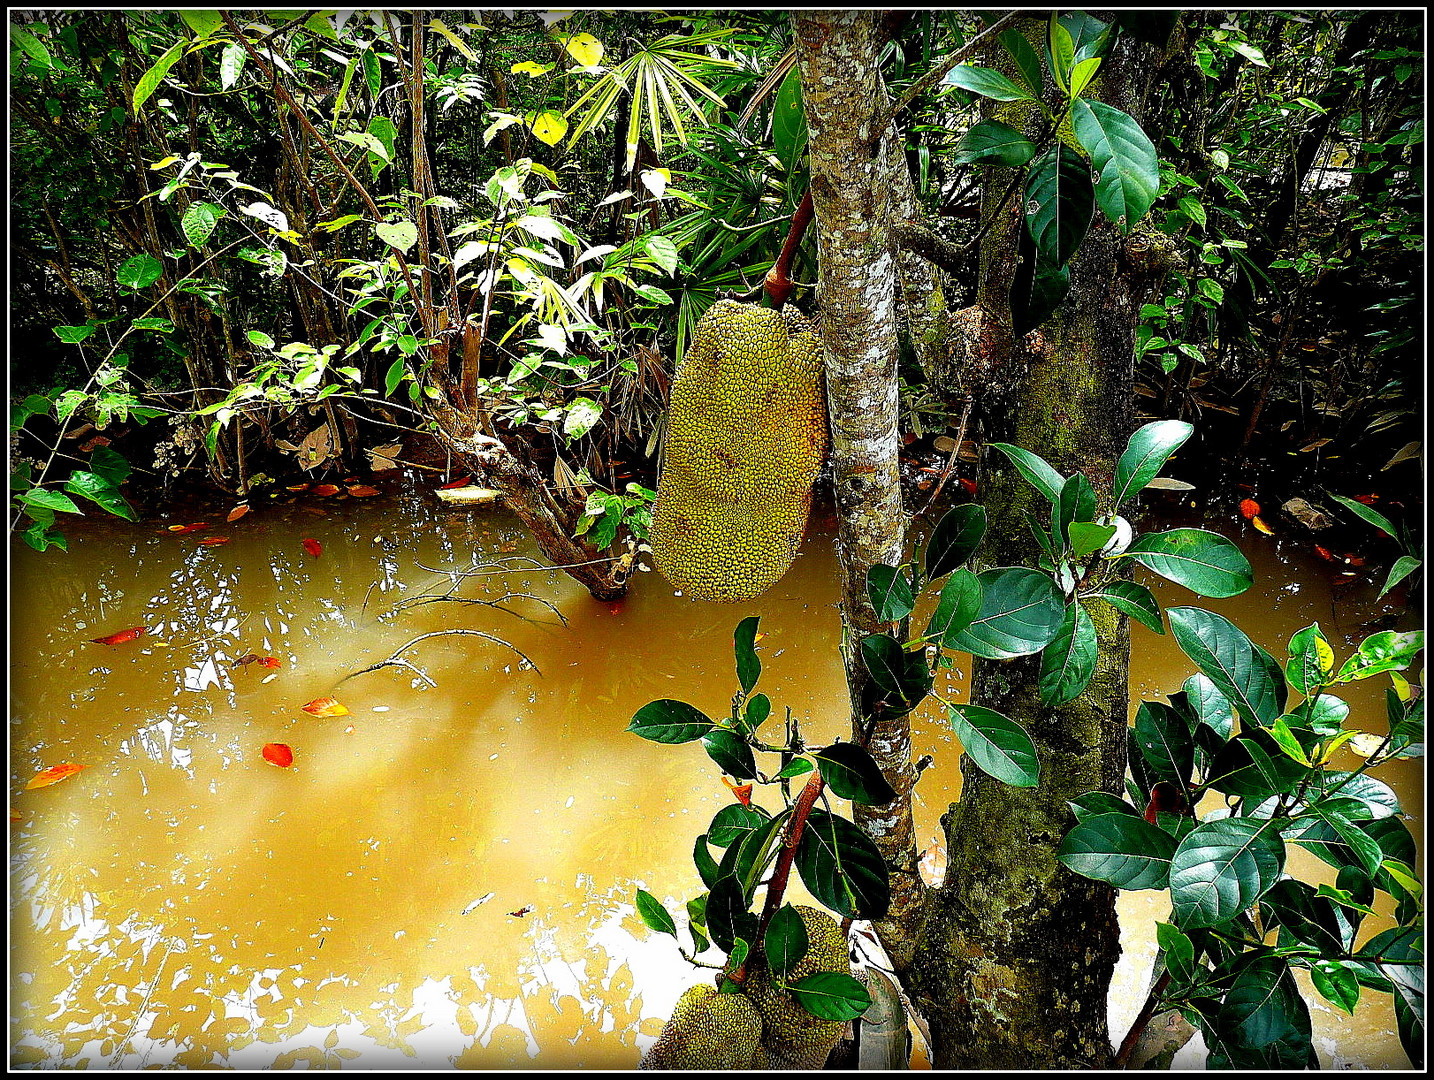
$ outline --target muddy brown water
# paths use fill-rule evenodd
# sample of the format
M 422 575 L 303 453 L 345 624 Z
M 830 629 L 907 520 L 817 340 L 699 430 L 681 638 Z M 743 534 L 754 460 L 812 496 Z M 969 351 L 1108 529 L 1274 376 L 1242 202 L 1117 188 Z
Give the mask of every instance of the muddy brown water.
M 410 491 L 378 499 L 269 506 L 227 525 L 222 511 L 170 519 L 214 522 L 211 529 L 176 536 L 155 523 L 81 522 L 71 528 L 69 554 L 11 546 L 10 669 L 10 1066 L 19 1067 L 633 1068 L 682 991 L 699 978 L 669 938 L 645 930 L 632 907 L 635 888 L 645 887 L 674 911 L 697 890 L 691 842 L 731 795 L 698 745 L 659 746 L 622 732 L 635 710 L 656 697 L 678 698 L 720 715 L 735 689 L 731 632 L 745 614 L 761 615 L 761 683 L 778 716 L 790 705 L 813 745 L 845 734 L 833 537 L 814 531 L 790 573 L 757 601 L 728 608 L 684 599 L 656 574 L 641 574 L 625 602 L 599 605 L 564 574 L 532 567 L 528 537 L 502 509 L 439 510 L 431 493 Z M 1200 602 L 1174 586 L 1159 591 L 1165 604 L 1200 603 L 1229 616 L 1279 657 L 1291 632 L 1317 619 L 1342 656 L 1393 603 L 1299 550 L 1235 522 L 1223 526 L 1250 554 L 1258 582 L 1243 598 Z M 1406 1068 L 1387 996 L 1366 991 L 1353 1020 L 1307 993 L 1323 1065 Z M 936 708 L 915 715 L 917 751 L 935 755 L 916 791 L 926 873 L 941 873 L 938 816 L 959 793 L 958 745 Z M 1155 892 L 1121 897 L 1124 952 L 1109 1005 L 1117 1040 L 1141 1005 L 1155 953 L 1153 922 L 1169 915 Z M 1169 640 L 1133 627 L 1132 702 L 1175 690 L 1192 669 Z M 1381 770 L 1399 794 L 1412 832 L 1423 837 L 1422 762 Z M 454 627 L 493 635 L 429 638 L 401 655 L 412 663 L 345 678 L 420 635 Z M 443 592 L 474 555 L 493 572 L 465 581 L 456 595 L 503 605 L 415 602 Z M 1359 684 L 1343 696 L 1380 731 L 1382 686 Z M 60 784 L 22 791 L 35 772 L 63 762 L 86 766 Z M 332 696 L 350 712 L 320 719 L 299 706 Z M 294 765 L 279 769 L 261 756 L 266 742 L 290 745 Z M 150 634 L 110 647 L 88 640 L 142 624 Z M 1333 881 L 1333 870 L 1293 856 L 1289 870 Z M 277 658 L 278 669 L 236 662 L 249 655 Z M 1201 1067 L 1197 1045 L 1176 1064 Z

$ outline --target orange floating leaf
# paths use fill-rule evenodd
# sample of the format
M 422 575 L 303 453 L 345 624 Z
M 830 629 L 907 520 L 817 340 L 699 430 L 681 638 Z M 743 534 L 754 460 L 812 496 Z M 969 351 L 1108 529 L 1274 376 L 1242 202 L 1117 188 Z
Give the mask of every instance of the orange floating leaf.
M 266 743 L 262 749 L 262 757 L 271 763 L 282 768 L 287 768 L 292 765 L 294 758 L 293 751 L 289 745 L 281 743 Z
M 968 495 L 975 497 L 977 486 L 974 480 L 967 478 L 961 478 L 959 481 L 960 486 L 966 491 Z
M 358 498 L 374 497 L 382 493 L 379 490 L 371 486 L 355 484 L 348 487 L 347 490 L 350 496 Z
M 277 669 L 281 667 L 282 663 L 278 658 L 270 656 L 264 657 L 255 657 L 259 666 L 268 669 Z
M 439 490 L 443 490 L 454 489 L 470 485 L 472 481 L 470 476 L 466 475 L 439 486 Z
M 136 639 L 147 633 L 147 629 L 144 625 L 126 629 L 107 636 L 90 640 L 95 643 L 107 645 L 115 645 L 125 643 Z
M 209 523 L 200 522 L 184 525 L 172 525 L 168 527 L 168 531 L 181 535 L 191 532 L 209 528 Z
M 1338 562 L 1342 561 L 1340 556 L 1328 549 L 1315 544 L 1314 550 L 1320 557 L 1328 561 L 1334 562 Z
M 215 546 L 225 544 L 229 542 L 230 538 L 226 536 L 213 536 L 215 537 L 203 538 L 198 541 L 198 546 Z
M 75 774 L 85 767 L 79 764 L 67 763 L 47 768 L 39 773 L 26 784 L 25 790 L 30 790 L 45 787 L 63 780 Z
M 1273 530 L 1260 516 L 1256 515 L 1250 519 L 1253 526 L 1259 531 L 1267 535 L 1273 535 Z
M 240 504 L 232 509 L 225 520 L 232 523 L 250 512 L 251 508 L 248 504 Z
M 1239 510 L 1242 516 L 1247 520 L 1251 520 L 1260 513 L 1261 508 L 1255 500 L 1247 498 L 1242 500 L 1239 505 Z
M 313 494 L 323 497 L 328 497 L 338 494 L 341 489 L 336 485 L 327 483 L 314 486 L 312 489 Z
M 13 822 L 20 820 L 22 816 L 20 811 L 12 808 L 10 810 L 10 820 Z
M 302 710 L 318 717 L 337 717 L 351 714 L 349 709 L 331 697 L 322 697 L 313 700 L 302 706 Z
M 317 558 L 321 555 L 322 549 L 320 542 L 312 538 L 306 538 L 302 540 L 302 545 L 310 555 Z
M 288 485 L 285 489 L 293 492 L 302 492 L 308 490 L 310 486 L 307 482 L 295 485 Z

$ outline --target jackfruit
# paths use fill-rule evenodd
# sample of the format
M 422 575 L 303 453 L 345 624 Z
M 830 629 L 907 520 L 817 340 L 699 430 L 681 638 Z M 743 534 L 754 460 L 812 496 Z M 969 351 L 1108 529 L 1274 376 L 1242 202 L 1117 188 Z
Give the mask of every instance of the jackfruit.
M 809 320 L 794 310 L 777 311 L 723 299 L 712 306 L 699 322 L 672 384 L 665 453 L 648 537 L 657 569 L 688 596 L 720 602 L 738 602 L 761 594 L 785 573 L 799 549 L 810 507 L 812 487 L 826 452 L 828 441 L 822 378 L 822 345 Z
M 762 1019 L 752 1001 L 743 994 L 719 994 L 711 985 L 699 984 L 686 991 L 679 1000 L 670 1019 L 639 1065 L 640 1069 L 686 1069 L 690 1070 L 767 1068 L 767 1057 L 761 1045 Z
M 798 1004 L 791 994 L 775 984 L 769 970 L 761 966 L 752 971 L 744 989 L 760 1013 L 764 1028 L 763 1044 L 773 1067 L 791 1069 L 820 1069 L 843 1032 L 844 1022 L 818 1019 Z M 808 950 L 801 960 L 788 971 L 785 982 L 792 983 L 818 972 L 851 973 L 847 941 L 838 924 L 824 912 L 810 907 L 795 906 L 807 931 Z

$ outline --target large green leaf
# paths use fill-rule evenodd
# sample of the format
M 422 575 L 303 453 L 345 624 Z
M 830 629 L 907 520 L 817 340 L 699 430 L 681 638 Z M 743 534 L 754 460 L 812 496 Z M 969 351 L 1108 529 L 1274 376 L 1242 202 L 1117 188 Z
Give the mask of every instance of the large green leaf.
M 953 69 L 941 80 L 944 84 L 957 86 L 991 99 L 1003 101 L 1032 100 L 1032 94 L 996 70 L 967 64 L 962 64 Z
M 987 515 L 984 507 L 974 502 L 952 508 L 939 520 L 924 551 L 924 565 L 927 578 L 933 580 L 964 565 L 980 544 L 987 525 Z
M 794 999 L 808 1012 L 820 1019 L 832 1021 L 849 1021 L 861 1016 L 871 1007 L 871 998 L 865 986 L 851 975 L 840 972 L 816 972 L 790 984 L 789 989 Z
M 190 246 L 198 248 L 208 240 L 219 220 L 226 212 L 222 206 L 208 202 L 195 202 L 185 211 L 181 223 L 181 227 Z
M 999 40 L 1015 62 L 1022 81 L 1035 97 L 1039 97 L 1043 89 L 1043 77 L 1040 57 L 1025 35 L 1014 28 L 1000 34 Z
M 890 892 L 886 867 L 880 852 L 862 830 L 849 821 L 821 810 L 813 810 L 807 820 L 794 860 L 803 884 L 818 901 L 845 917 L 873 920 L 885 916 L 890 902 Z
M 1355 655 L 1343 664 L 1336 677 L 1336 681 L 1358 680 L 1389 671 L 1404 669 L 1424 646 L 1424 631 L 1382 631 L 1369 636 L 1360 645 Z
M 188 42 L 181 40 L 174 43 L 137 81 L 133 94 L 132 109 L 136 117 L 142 106 L 155 91 L 174 64 L 181 58 Z
M 1019 132 L 1005 124 L 994 120 L 985 120 L 972 126 L 957 144 L 953 158 L 957 164 L 995 165 L 1017 167 L 1026 164 L 1035 155 L 1036 147 Z
M 737 677 L 744 693 L 750 693 L 760 676 L 761 664 L 755 650 L 755 640 L 760 616 L 749 616 L 740 621 L 734 633 L 734 653 Z
M 999 442 L 990 444 L 993 449 L 999 450 L 1006 455 L 1024 478 L 1054 505 L 1058 500 L 1066 478 L 1036 454 L 1014 445 Z
M 1228 739 L 1232 733 L 1234 713 L 1228 697 L 1203 673 L 1197 673 L 1186 680 L 1182 688 L 1188 702 L 1198 722 L 1208 727 L 1223 739 Z
M 1232 1068 L 1299 1069 L 1319 1064 L 1311 1043 L 1311 1023 L 1307 1006 L 1300 994 L 1287 961 L 1277 956 L 1261 955 L 1242 965 L 1233 983 L 1220 1003 L 1215 1019 L 1216 1041 Z
M 998 567 L 977 575 L 983 590 L 980 613 L 970 626 L 947 639 L 947 647 L 989 659 L 1002 659 L 1035 653 L 1043 649 L 1054 639 L 1065 617 L 1065 599 L 1050 577 L 1038 571 L 1021 567 Z
M 763 947 L 769 967 L 778 977 L 785 976 L 807 953 L 810 944 L 805 925 L 800 915 L 790 903 L 785 903 L 773 914 L 764 936 Z
M 94 502 L 108 512 L 129 521 L 137 521 L 136 515 L 116 486 L 109 479 L 87 471 L 74 471 L 68 479 L 64 488 L 71 493 L 80 495 Z
M 1331 493 L 1330 497 L 1366 522 L 1393 538 L 1398 535 L 1394 525 L 1388 518 L 1371 508 L 1351 498 Z
M 961 569 L 950 575 L 940 592 L 937 605 L 923 635 L 928 640 L 939 640 L 944 647 L 955 648 L 953 642 L 957 634 L 966 629 L 981 611 L 982 587 L 977 576 L 969 570 Z
M 1123 111 L 1101 102 L 1078 99 L 1073 102 L 1071 115 L 1075 136 L 1090 153 L 1097 180 L 1095 186 L 1095 201 L 1107 218 L 1128 232 L 1147 212 L 1160 192 L 1159 162 L 1154 146 L 1135 120 Z
M 1074 151 L 1059 142 L 1033 162 L 1028 171 L 1024 195 L 1027 227 L 1039 253 L 1054 268 L 1064 267 L 1080 245 L 1091 222 L 1094 196 L 1088 164 Z
M 756 778 L 757 772 L 752 750 L 742 737 L 729 729 L 716 728 L 701 736 L 701 740 L 708 755 L 726 773 L 739 780 Z
M 914 608 L 914 599 L 910 580 L 896 567 L 876 564 L 868 568 L 867 592 L 873 608 L 880 622 L 894 622 L 905 618 Z
M 1082 692 L 1094 673 L 1097 656 L 1097 637 L 1093 623 L 1078 601 L 1072 601 L 1055 636 L 1042 652 L 1039 687 L 1042 704 L 1054 707 L 1066 704 Z
M 1137 583 L 1116 579 L 1106 584 L 1099 591 L 1085 595 L 1092 599 L 1104 599 L 1118 610 L 1141 623 L 1158 634 L 1163 635 L 1165 631 L 1158 603 L 1149 589 Z
M 965 750 L 981 769 L 996 779 L 1014 787 L 1034 787 L 1039 783 L 1040 765 L 1034 744 L 1027 732 L 1018 723 L 992 710 L 972 705 L 955 705 L 950 708 L 949 717 L 953 730 Z
M 1171 861 L 1170 886 L 1175 923 L 1185 929 L 1218 926 L 1246 909 L 1279 880 L 1286 855 L 1275 824 L 1243 818 L 1230 818 L 1200 824 L 1181 841 Z
M 887 709 L 896 713 L 909 711 L 921 703 L 932 685 L 932 675 L 926 664 L 924 651 L 907 652 L 890 636 L 877 634 L 861 639 L 860 653 L 874 684 L 883 694 Z
M 1074 872 L 1128 890 L 1161 889 L 1166 887 L 1176 843 L 1173 837 L 1135 814 L 1115 812 L 1095 815 L 1077 824 L 1061 843 L 1056 854 L 1059 861 Z
M 1286 690 L 1283 675 L 1278 664 L 1251 643 L 1241 630 L 1222 616 L 1199 608 L 1179 607 L 1166 610 L 1172 632 L 1181 649 L 1228 699 L 1242 718 L 1251 725 L 1267 725 L 1282 713 Z
M 725 952 L 731 952 L 738 938 L 750 941 L 747 935 L 749 918 L 748 901 L 737 878 L 731 874 L 717 878 L 708 895 L 705 912 L 707 929 L 713 942 Z
M 789 175 L 795 172 L 798 161 L 806 149 L 808 138 L 808 128 L 804 111 L 799 72 L 795 65 L 784 80 L 778 92 L 773 106 L 772 121 L 773 146 L 780 160 L 785 165 L 784 174 Z
M 124 262 L 117 271 L 116 277 L 118 284 L 125 288 L 137 290 L 148 287 L 163 275 L 163 265 L 159 260 L 148 254 L 141 254 L 132 257 Z
M 1059 16 L 1058 21 L 1067 31 L 1072 39 L 1073 59 L 1076 64 L 1084 60 L 1104 56 L 1115 36 L 1112 27 L 1104 22 L 1083 12 L 1074 12 Z
M 651 741 L 669 744 L 678 744 L 700 739 L 715 727 L 715 723 L 690 704 L 671 699 L 660 699 L 649 703 L 638 710 L 626 730 Z
M 896 794 L 884 777 L 878 765 L 867 750 L 855 744 L 839 742 L 812 752 L 825 784 L 839 797 L 872 806 L 889 803 L 896 798 Z
M 1183 791 L 1190 778 L 1194 767 L 1194 741 L 1190 729 L 1181 716 L 1171 707 L 1157 702 L 1143 701 L 1138 708 L 1135 724 L 1136 738 L 1150 773 L 1154 778 L 1171 782 Z
M 1042 255 L 1036 255 L 1028 279 L 1019 270 L 1013 282 L 1010 297 L 1013 330 L 1019 336 L 1043 324 L 1061 303 L 1070 290 L 1070 271 L 1068 266 L 1058 266 Z
M 726 848 L 744 839 L 752 832 L 767 825 L 771 816 L 759 806 L 744 806 L 738 803 L 732 803 L 722 807 L 714 816 L 706 834 L 708 841 L 715 846 Z
M 1192 425 L 1183 421 L 1165 420 L 1146 424 L 1132 434 L 1117 464 L 1113 496 L 1116 509 L 1127 499 L 1139 493 L 1155 478 L 1173 453 L 1188 440 L 1194 429 Z
M 1257 802 L 1275 794 L 1291 792 L 1306 778 L 1308 770 L 1283 752 L 1267 730 L 1259 728 L 1252 728 L 1217 750 L 1206 769 L 1206 782 L 1216 791 Z
M 1124 554 L 1159 574 L 1203 596 L 1223 598 L 1241 594 L 1253 584 L 1253 574 L 1249 561 L 1235 544 L 1220 534 L 1197 528 L 1178 528 L 1159 533 L 1140 535 L 1127 549 Z
M 1359 827 L 1350 817 L 1332 808 L 1330 804 L 1320 801 L 1309 806 L 1309 812 L 1322 820 L 1354 855 L 1360 870 L 1371 876 L 1377 874 L 1384 859 L 1379 844 Z

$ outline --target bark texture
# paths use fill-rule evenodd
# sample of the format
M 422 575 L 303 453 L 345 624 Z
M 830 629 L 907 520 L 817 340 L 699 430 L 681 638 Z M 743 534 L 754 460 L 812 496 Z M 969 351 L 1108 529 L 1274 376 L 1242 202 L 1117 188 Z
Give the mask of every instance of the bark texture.
M 821 308 L 842 572 L 843 655 L 853 710 L 854 735 L 870 730 L 867 746 L 898 795 L 886 806 L 855 808 L 855 819 L 877 844 L 890 870 L 893 904 L 877 930 L 899 966 L 909 961 L 923 901 L 909 797 L 914 778 L 907 716 L 888 717 L 866 726 L 862 704 L 868 677 L 857 650 L 861 638 L 888 627 L 878 621 L 866 595 L 866 573 L 873 564 L 899 565 L 903 558 L 905 525 L 897 466 L 899 444 L 896 318 L 897 266 L 890 242 L 891 159 L 886 136 L 873 126 L 889 104 L 880 73 L 879 55 L 886 38 L 877 13 L 870 11 L 810 11 L 792 15 L 808 125 L 811 185 L 819 238 Z

